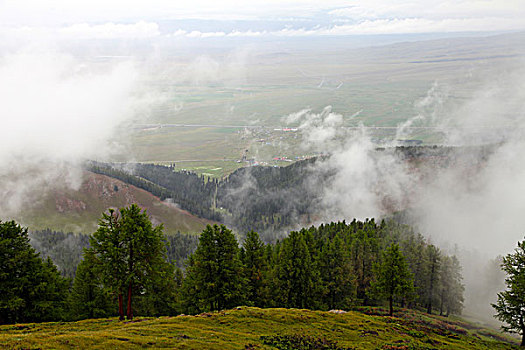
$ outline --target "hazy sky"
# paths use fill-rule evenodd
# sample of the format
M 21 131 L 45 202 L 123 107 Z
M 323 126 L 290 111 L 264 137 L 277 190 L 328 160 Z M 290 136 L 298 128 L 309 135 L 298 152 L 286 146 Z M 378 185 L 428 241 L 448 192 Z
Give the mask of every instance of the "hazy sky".
M 232 36 L 292 36 L 415 33 L 480 31 L 508 31 L 525 30 L 525 0 L 358 0 L 352 1 L 330 0 L 283 0 L 255 0 L 243 1 L 223 0 L 219 1 L 209 0 L 182 1 L 178 0 L 75 0 L 0 0 L 0 34 L 7 36 L 27 36 L 45 34 L 60 38 L 146 38 L 178 36 L 201 38 Z

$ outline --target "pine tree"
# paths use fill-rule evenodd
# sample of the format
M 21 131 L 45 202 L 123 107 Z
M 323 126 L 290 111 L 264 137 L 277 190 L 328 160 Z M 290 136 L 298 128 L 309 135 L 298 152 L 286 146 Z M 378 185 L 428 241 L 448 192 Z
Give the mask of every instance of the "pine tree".
M 503 259 L 502 266 L 502 270 L 506 272 L 507 276 L 505 280 L 506 286 L 506 290 L 502 292 L 498 293 L 498 298 L 496 303 L 492 305 L 498 313 L 494 316 L 505 324 L 501 327 L 505 332 L 521 334 L 522 338 L 520 346 L 525 347 L 525 241 L 518 242 L 518 246 L 513 253 L 506 255 Z
M 278 293 L 282 296 L 283 306 L 290 308 L 315 308 L 317 303 L 316 296 L 320 283 L 320 278 L 318 268 L 313 261 L 304 238 L 304 233 L 294 231 L 282 242 L 282 246 L 279 252 L 279 260 L 277 268 L 277 272 Z
M 282 245 L 282 241 L 278 241 L 274 244 L 267 244 L 264 254 L 265 263 L 267 264 L 267 269 L 265 270 L 264 277 L 268 284 L 267 293 L 264 303 L 264 307 L 276 307 L 282 305 L 278 303 L 282 300 L 282 295 L 278 289 L 279 287 L 278 275 L 279 257 L 280 250 Z
M 400 247 L 406 258 L 408 264 L 414 276 L 414 285 L 417 298 L 408 302 L 408 307 L 413 307 L 415 303 L 419 303 L 421 305 L 426 305 L 426 292 L 427 288 L 426 275 L 426 268 L 425 264 L 426 260 L 426 244 L 422 235 L 418 234 L 414 234 L 410 231 L 412 234 L 407 239 L 403 239 L 400 243 Z
M 440 315 L 448 316 L 451 313 L 460 314 L 463 307 L 463 297 L 464 287 L 462 283 L 461 267 L 458 260 L 455 256 L 449 257 L 447 256 L 442 258 L 442 267 L 440 271 L 440 285 L 439 289 L 440 309 Z
M 246 300 L 255 306 L 262 307 L 267 297 L 267 281 L 265 277 L 267 267 L 265 257 L 264 259 L 265 249 L 264 243 L 260 239 L 258 234 L 251 230 L 247 235 L 241 251 L 241 259 L 243 264 L 244 274 L 247 281 L 246 292 Z
M 108 290 L 104 287 L 100 273 L 99 262 L 91 250 L 86 250 L 84 254 L 84 258 L 77 267 L 75 277 L 69 298 L 71 319 L 79 319 L 107 317 L 112 313 L 112 307 L 110 301 L 110 295 Z
M 344 308 L 348 308 L 352 303 L 356 295 L 356 283 L 350 258 L 341 235 L 337 234 L 331 241 L 325 243 L 321 251 L 319 260 L 320 264 L 320 275 L 323 282 L 325 301 L 329 309 Z
M 119 319 L 124 321 L 124 316 L 123 295 L 125 290 L 126 274 L 126 260 L 124 243 L 122 235 L 119 212 L 109 209 L 107 214 L 103 213 L 97 230 L 90 238 L 91 252 L 100 263 L 99 269 L 105 287 L 118 297 L 118 303 Z
M 178 303 L 179 307 L 184 313 L 191 314 L 196 314 L 206 309 L 202 306 L 203 300 L 200 299 L 199 295 L 203 289 L 200 283 L 201 283 L 202 279 L 200 275 L 197 271 L 204 272 L 204 270 L 199 270 L 200 264 L 195 262 L 195 258 L 193 254 L 187 258 L 186 274 L 182 282 L 182 284 L 178 294 Z
M 433 309 L 434 302 L 436 297 L 436 290 L 438 286 L 439 280 L 439 274 L 441 266 L 441 254 L 439 249 L 433 245 L 428 245 L 426 248 L 426 268 L 425 270 L 427 278 L 427 282 L 425 290 L 426 299 L 426 303 L 427 313 L 431 314 Z
M 45 321 L 62 320 L 67 318 L 67 297 L 70 281 L 61 276 L 56 266 L 50 258 L 43 260 L 39 258 L 39 262 L 42 262 L 41 267 L 35 275 L 36 284 L 34 290 L 34 296 L 32 302 L 31 318 L 40 321 Z
M 207 226 L 202 232 L 197 249 L 189 258 L 184 282 L 182 288 L 182 303 L 187 313 L 216 310 L 220 310 L 238 305 L 244 301 L 246 282 L 242 275 L 242 264 L 239 257 L 239 250 L 237 241 L 233 233 L 223 225 L 219 226 Z
M 393 303 L 395 298 L 406 298 L 410 297 L 414 290 L 413 281 L 413 276 L 409 269 L 404 257 L 397 244 L 393 243 L 390 247 L 385 250 L 382 255 L 382 259 L 380 263 L 375 264 L 374 268 L 375 280 L 372 282 L 371 289 L 374 295 L 388 299 L 389 303 L 389 314 L 393 317 Z
M 181 272 L 174 265 L 164 261 L 160 261 L 156 272 L 151 277 L 149 281 L 140 289 L 140 293 L 135 299 L 135 309 L 144 315 L 153 316 L 166 316 L 178 314 L 180 309 L 177 303 L 177 294 L 180 288 L 178 284 L 176 272 Z
M 378 257 L 379 250 L 378 243 L 376 236 L 375 223 L 366 221 L 364 224 L 360 223 L 362 226 L 355 234 L 350 248 L 351 250 L 352 263 L 354 267 L 354 273 L 356 277 L 357 285 L 357 298 L 361 300 L 364 305 L 368 305 L 368 290 L 373 277 L 373 270 L 372 268 Z
M 123 295 L 127 290 L 127 319 L 133 319 L 132 301 L 134 292 L 139 291 L 145 291 L 166 268 L 166 250 L 162 232 L 162 225 L 154 227 L 151 222 L 146 212 L 141 210 L 135 203 L 130 206 L 120 209 L 118 214 L 111 209 L 108 214 L 104 214 L 100 221 L 98 230 L 94 233 L 90 240 L 93 252 L 100 261 L 104 277 L 104 284 L 118 294 L 120 319 L 124 319 L 123 304 Z
M 66 298 L 68 287 L 68 281 L 61 276 L 56 267 L 50 259 L 42 260 L 29 243 L 27 228 L 23 228 L 14 221 L 0 222 L 0 255 L 2 259 L 0 266 L 0 323 L 25 322 L 36 322 L 58 320 L 65 318 L 66 314 Z

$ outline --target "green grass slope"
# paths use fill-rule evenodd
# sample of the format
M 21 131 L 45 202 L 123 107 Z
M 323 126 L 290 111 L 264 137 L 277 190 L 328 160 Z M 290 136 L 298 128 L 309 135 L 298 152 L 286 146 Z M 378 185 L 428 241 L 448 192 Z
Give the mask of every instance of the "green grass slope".
M 455 318 L 447 318 L 428 315 L 413 311 L 398 312 L 394 317 L 379 315 L 383 311 L 337 313 L 294 309 L 262 309 L 250 307 L 241 307 L 236 309 L 191 316 L 148 318 L 137 318 L 131 322 L 119 322 L 116 318 L 63 323 L 20 324 L 0 326 L 0 347 L 11 349 L 63 349 L 78 348 L 101 349 L 136 349 L 146 347 L 172 349 L 296 349 L 289 342 L 320 342 L 336 344 L 338 349 L 510 349 L 519 348 L 514 340 L 502 336 L 498 333 Z M 319 347 L 315 349 L 329 349 Z
M 27 210 L 12 218 L 32 229 L 43 229 L 47 228 L 67 232 L 91 233 L 95 231 L 102 213 L 111 207 L 118 208 L 135 203 L 146 209 L 154 224 L 163 223 L 165 233 L 180 231 L 184 233 L 200 233 L 210 221 L 199 218 L 171 204 L 161 201 L 156 197 L 143 190 L 115 179 L 102 175 L 85 172 L 83 182 L 78 190 L 70 189 L 53 190 Z

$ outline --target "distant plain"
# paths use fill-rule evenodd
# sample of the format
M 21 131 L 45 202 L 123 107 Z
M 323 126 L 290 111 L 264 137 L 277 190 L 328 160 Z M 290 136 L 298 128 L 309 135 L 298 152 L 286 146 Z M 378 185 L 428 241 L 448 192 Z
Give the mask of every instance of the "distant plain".
M 282 132 L 274 129 L 298 127 L 300 122 L 286 124 L 285 117 L 305 109 L 317 114 L 330 105 L 333 112 L 343 115 L 343 127 L 392 127 L 381 131 L 369 130 L 371 137 L 388 140 L 395 138 L 395 128 L 420 114 L 428 118 L 414 126 L 433 126 L 428 117 L 438 109 L 440 100 L 421 106 L 422 101 L 437 90 L 440 98 L 446 99 L 446 109 L 439 111 L 439 118 L 469 100 L 487 81 L 487 77 L 495 76 L 520 64 L 525 54 L 520 44 L 525 35 L 518 33 L 476 38 L 456 38 L 409 42 L 357 49 L 319 44 L 308 49 L 293 46 L 273 48 L 273 52 L 259 52 L 257 48 L 249 49 L 241 62 L 228 63 L 227 53 L 211 56 L 210 61 L 227 65 L 227 73 L 217 68 L 197 79 L 179 77 L 191 58 L 172 57 L 162 60 L 144 84 L 163 93 L 164 99 L 152 107 L 142 124 L 130 126 L 129 147 L 134 160 L 142 162 L 164 163 L 179 162 L 180 167 L 213 176 L 221 177 L 243 164 L 237 161 L 245 158 L 274 165 L 280 165 L 272 158 L 281 157 L 292 159 L 306 155 L 306 150 L 301 147 L 301 132 Z M 412 130 L 408 136 L 428 144 L 438 144 L 444 142 L 442 135 L 431 130 Z M 117 160 L 128 160 L 125 156 Z

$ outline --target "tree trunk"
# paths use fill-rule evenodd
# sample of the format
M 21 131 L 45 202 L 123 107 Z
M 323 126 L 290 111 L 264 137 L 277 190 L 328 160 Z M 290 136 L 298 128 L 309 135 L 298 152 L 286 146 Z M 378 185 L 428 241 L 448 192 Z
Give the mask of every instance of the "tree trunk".
M 390 316 L 393 316 L 393 295 L 390 295 L 389 298 L 389 312 Z
M 119 319 L 120 321 L 124 320 L 123 302 L 123 297 L 122 293 L 119 293 L 118 297 L 119 309 Z
M 363 297 L 363 304 L 366 306 L 368 306 L 368 296 L 366 292 L 366 287 L 365 274 L 366 268 L 365 255 L 365 251 L 363 251 L 362 268 L 361 274 L 362 278 Z
M 127 316 L 128 320 L 132 320 L 133 316 L 132 309 L 132 283 L 130 279 L 128 287 L 127 312 Z M 132 275 L 133 273 L 133 245 L 131 242 L 130 246 L 129 255 L 129 274 Z
M 132 306 L 132 284 L 130 281 L 128 288 L 128 292 L 127 309 L 127 318 L 128 320 L 132 320 L 133 319 Z
M 89 288 L 88 290 L 88 294 L 87 298 L 91 304 L 92 301 L 94 301 L 93 294 L 93 290 L 90 286 Z M 88 318 L 90 319 L 94 318 L 94 310 L 92 306 L 90 306 L 88 312 Z
M 432 313 L 432 304 L 433 294 L 434 282 L 435 276 L 434 276 L 436 264 L 433 260 L 431 270 L 430 279 L 429 298 L 427 306 L 427 313 L 430 314 Z
M 443 316 L 443 312 L 444 300 L 444 294 L 445 294 L 444 290 L 441 291 L 440 306 L 440 316 Z
M 523 315 L 524 314 L 520 315 L 520 319 L 521 333 L 521 342 L 520 346 L 523 347 L 525 347 L 525 323 L 523 321 Z

